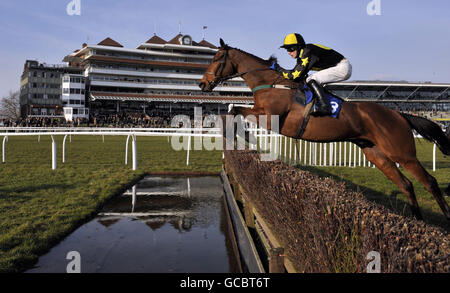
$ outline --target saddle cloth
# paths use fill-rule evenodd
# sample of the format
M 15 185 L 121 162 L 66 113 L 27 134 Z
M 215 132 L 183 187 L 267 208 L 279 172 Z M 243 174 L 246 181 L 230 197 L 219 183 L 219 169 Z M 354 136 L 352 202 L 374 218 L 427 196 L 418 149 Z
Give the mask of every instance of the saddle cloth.
M 338 118 L 342 105 L 343 100 L 340 98 L 336 97 L 330 93 L 326 91 L 325 92 L 325 96 L 329 103 L 332 110 L 332 114 L 330 116 L 334 118 Z M 309 104 L 313 99 L 313 94 L 309 87 L 305 84 L 303 89 L 306 97 L 306 104 Z

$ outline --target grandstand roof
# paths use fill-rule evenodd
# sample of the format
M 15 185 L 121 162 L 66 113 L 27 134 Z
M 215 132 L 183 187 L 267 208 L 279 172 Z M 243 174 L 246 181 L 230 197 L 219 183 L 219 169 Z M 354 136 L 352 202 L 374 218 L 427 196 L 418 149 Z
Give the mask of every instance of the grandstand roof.
M 365 86 L 384 87 L 388 86 L 403 87 L 442 87 L 447 88 L 445 87 L 450 87 L 450 83 L 440 83 L 422 82 L 424 83 L 417 82 L 395 81 L 348 81 L 344 82 L 332 83 L 328 85 L 350 86 Z
M 164 44 L 168 42 L 166 41 L 155 34 L 154 36 L 149 39 L 149 40 L 145 42 L 147 43 L 158 44 Z
M 112 39 L 108 37 L 106 38 L 102 41 L 99 43 L 97 44 L 100 45 L 104 46 L 119 47 L 124 47 L 121 44 Z
M 180 39 L 183 35 L 181 34 L 179 34 L 177 35 L 169 41 L 167 43 L 171 44 L 175 44 L 179 45 L 180 43 Z
M 450 83 L 437 83 L 423 82 L 425 83 L 398 81 L 399 82 L 385 81 L 345 81 L 347 82 L 332 83 L 327 85 L 327 88 L 343 98 L 347 100 L 356 101 L 368 101 L 391 102 L 402 102 L 439 103 L 450 103 L 449 95 L 450 91 Z

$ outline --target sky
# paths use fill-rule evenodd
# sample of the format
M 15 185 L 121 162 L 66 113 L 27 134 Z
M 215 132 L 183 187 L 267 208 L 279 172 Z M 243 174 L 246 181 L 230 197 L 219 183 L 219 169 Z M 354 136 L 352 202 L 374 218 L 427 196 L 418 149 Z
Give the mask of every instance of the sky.
M 109 36 L 127 48 L 135 48 L 155 34 L 168 41 L 178 34 L 181 21 L 181 33 L 191 35 L 198 43 L 202 38 L 202 27 L 207 26 L 204 39 L 218 46 L 220 37 L 228 44 L 264 58 L 273 54 L 278 57 L 280 65 L 286 68 L 293 68 L 296 61 L 288 56 L 285 50 L 279 48 L 287 34 L 296 32 L 302 34 L 306 42 L 321 44 L 336 50 L 349 59 L 353 68 L 352 80 L 376 80 L 422 82 L 426 81 L 450 83 L 450 0 L 425 1 L 421 0 L 286 0 L 282 1 L 254 0 L 125 0 L 0 0 L 0 98 L 12 90 L 19 90 L 24 61 L 30 59 L 51 64 L 61 64 L 64 56 L 80 48 L 82 43 L 96 44 Z M 81 1 L 80 15 L 68 15 L 67 7 L 71 1 Z

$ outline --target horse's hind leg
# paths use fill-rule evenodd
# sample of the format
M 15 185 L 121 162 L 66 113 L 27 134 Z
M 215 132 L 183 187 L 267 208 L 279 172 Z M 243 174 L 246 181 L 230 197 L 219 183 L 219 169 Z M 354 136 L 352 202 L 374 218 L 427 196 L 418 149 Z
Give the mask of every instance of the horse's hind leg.
M 397 185 L 400 189 L 407 197 L 412 213 L 417 219 L 421 220 L 422 218 L 417 200 L 414 191 L 412 182 L 401 173 L 394 162 L 387 157 L 377 146 L 363 148 L 363 150 L 368 160 L 375 164 L 378 169 L 384 173 L 384 175 Z
M 450 221 L 450 210 L 448 205 L 442 194 L 442 193 L 435 178 L 428 173 L 423 167 L 417 159 L 413 159 L 403 163 L 401 161 L 400 164 L 407 170 L 432 194 L 439 205 L 445 216 Z

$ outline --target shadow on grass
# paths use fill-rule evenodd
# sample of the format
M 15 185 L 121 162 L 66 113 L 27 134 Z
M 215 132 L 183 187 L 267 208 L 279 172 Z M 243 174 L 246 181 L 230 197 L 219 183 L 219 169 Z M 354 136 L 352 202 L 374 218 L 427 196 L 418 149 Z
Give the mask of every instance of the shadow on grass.
M 22 193 L 29 192 L 35 192 L 40 190 L 53 189 L 55 188 L 60 189 L 71 189 L 77 186 L 74 184 L 43 184 L 41 185 L 34 185 L 24 186 L 13 188 L 15 187 L 9 188 L 0 188 L 0 194 Z
M 382 206 L 399 215 L 409 217 L 413 217 L 408 203 L 402 199 L 397 198 L 399 195 L 403 195 L 403 193 L 399 191 L 393 191 L 389 194 L 384 193 L 367 187 L 362 185 L 358 185 L 351 181 L 314 167 L 297 165 L 296 168 L 310 172 L 322 177 L 329 177 L 337 181 L 344 181 L 346 185 L 347 190 L 360 192 L 365 198 Z M 450 226 L 442 213 L 438 213 L 422 207 L 421 210 L 425 223 L 440 227 L 450 233 Z

